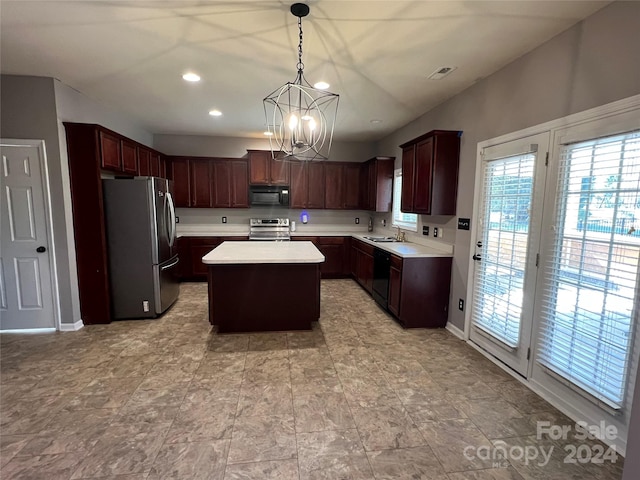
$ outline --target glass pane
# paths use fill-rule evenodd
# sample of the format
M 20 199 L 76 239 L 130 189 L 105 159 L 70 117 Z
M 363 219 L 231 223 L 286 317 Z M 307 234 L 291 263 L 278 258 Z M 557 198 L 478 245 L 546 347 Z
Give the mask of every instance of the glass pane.
M 535 155 L 528 154 L 486 162 L 484 174 L 484 193 L 482 217 L 484 226 L 481 249 L 482 253 L 475 284 L 473 322 L 479 327 L 512 347 L 516 347 L 519 341 L 523 299 L 523 288 L 527 254 Z
M 540 355 L 542 363 L 595 396 L 616 406 L 621 404 L 624 394 L 630 349 L 640 253 L 640 235 L 638 221 L 640 217 L 640 140 L 617 136 L 567 147 L 563 161 L 563 171 L 559 191 L 561 205 L 558 211 L 555 253 L 550 267 L 551 275 L 550 282 L 545 294 L 545 317 L 543 321 L 543 338 Z

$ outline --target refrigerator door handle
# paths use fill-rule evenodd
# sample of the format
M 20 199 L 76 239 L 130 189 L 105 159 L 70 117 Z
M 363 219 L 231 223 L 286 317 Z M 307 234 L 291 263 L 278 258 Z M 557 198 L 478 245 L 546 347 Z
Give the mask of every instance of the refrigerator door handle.
M 166 270 L 178 264 L 179 262 L 179 258 L 175 258 L 177 259 L 169 264 L 159 267 L 161 268 L 159 269 L 163 271 Z
M 172 247 L 174 243 L 176 234 L 176 221 L 175 208 L 173 200 L 171 193 L 167 191 L 166 194 L 167 203 L 169 207 L 169 227 L 168 231 L 169 239 L 169 246 Z

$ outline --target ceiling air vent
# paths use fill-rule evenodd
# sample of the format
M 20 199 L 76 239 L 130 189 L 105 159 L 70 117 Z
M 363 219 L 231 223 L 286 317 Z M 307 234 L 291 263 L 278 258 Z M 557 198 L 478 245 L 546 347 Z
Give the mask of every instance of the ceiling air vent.
M 458 67 L 440 67 L 434 72 L 430 75 L 428 77 L 429 79 L 436 80 L 442 79 L 456 69 Z

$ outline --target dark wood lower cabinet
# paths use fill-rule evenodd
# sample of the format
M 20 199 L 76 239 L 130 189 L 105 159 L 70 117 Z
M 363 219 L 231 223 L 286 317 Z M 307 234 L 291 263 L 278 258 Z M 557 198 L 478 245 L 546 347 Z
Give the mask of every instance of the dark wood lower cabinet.
M 429 328 L 444 327 L 447 321 L 449 300 L 452 257 L 440 257 L 404 258 L 391 254 L 390 276 L 387 309 L 404 328 Z M 355 239 L 351 239 L 351 271 L 353 277 L 367 292 L 372 293 L 373 272 L 373 246 Z
M 395 255 L 391 255 L 390 281 L 389 284 L 388 309 L 391 313 L 397 317 L 399 316 L 400 308 L 401 281 L 402 279 L 402 258 Z
M 350 237 L 334 236 L 319 237 L 311 236 L 293 236 L 292 241 L 311 241 L 325 257 L 325 261 L 320 266 L 321 278 L 345 278 L 350 276 L 350 271 L 349 267 L 350 263 Z
M 208 272 L 207 266 L 202 263 L 202 257 L 225 241 L 243 241 L 249 238 L 245 236 L 230 236 L 214 237 L 192 236 L 183 236 L 178 239 L 178 250 L 180 262 L 179 276 L 182 281 L 206 281 Z
M 367 290 L 371 295 L 373 286 L 373 253 L 374 247 L 358 240 L 353 239 L 351 253 L 355 258 L 351 270 L 355 272 L 354 276 L 357 282 Z
M 398 320 L 401 325 L 406 328 L 436 328 L 445 326 L 448 318 L 452 257 L 405 258 L 401 259 L 392 254 L 392 264 L 390 274 L 389 301 L 388 309 Z
M 318 320 L 320 315 L 320 282 L 319 265 L 307 263 L 289 264 L 238 264 L 208 265 L 209 320 L 212 325 L 218 325 L 217 333 L 237 332 L 300 330 L 311 330 L 313 322 Z

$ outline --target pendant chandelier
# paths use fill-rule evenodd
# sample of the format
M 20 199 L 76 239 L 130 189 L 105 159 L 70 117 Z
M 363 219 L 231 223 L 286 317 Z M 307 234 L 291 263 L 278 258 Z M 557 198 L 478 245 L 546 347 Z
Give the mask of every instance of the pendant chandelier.
M 263 99 L 267 126 L 270 136 L 271 150 L 274 159 L 287 160 L 327 160 L 329 156 L 339 99 L 339 95 L 315 88 L 308 83 L 304 76 L 304 65 L 302 61 L 303 43 L 302 18 L 308 15 L 309 7 L 302 3 L 294 3 L 290 9 L 291 13 L 298 18 L 299 37 L 297 75 L 294 81 L 285 84 Z

